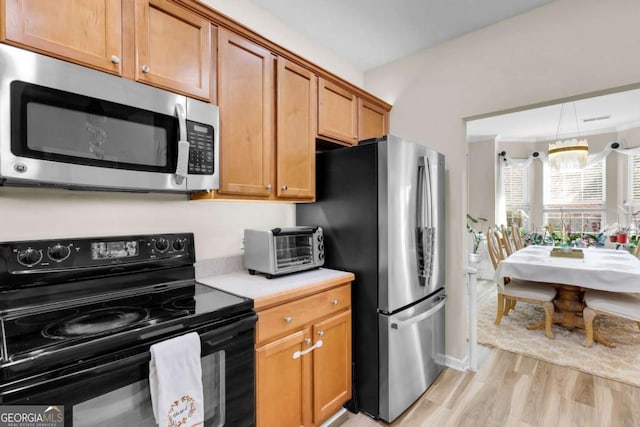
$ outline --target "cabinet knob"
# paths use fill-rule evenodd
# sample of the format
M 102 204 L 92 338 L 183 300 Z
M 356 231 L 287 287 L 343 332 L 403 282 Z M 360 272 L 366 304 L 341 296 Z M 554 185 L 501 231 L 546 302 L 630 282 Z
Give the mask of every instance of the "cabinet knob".
M 333 299 L 331 302 L 332 305 L 338 305 L 338 301 L 339 303 L 338 299 Z
M 286 324 L 290 324 L 292 321 L 292 317 L 290 316 L 285 316 L 287 317 L 283 317 L 285 318 L 283 319 Z
M 323 337 L 325 333 L 323 332 L 325 331 L 319 330 L 321 331 L 317 331 L 319 332 L 317 333 L 319 337 Z
M 120 63 L 120 59 L 119 56 L 115 55 L 112 55 L 110 59 L 113 64 L 118 64 Z
M 288 190 L 288 186 L 287 185 L 284 185 L 280 188 L 284 191 L 287 191 Z
M 143 65 L 142 68 L 141 67 L 143 73 L 149 73 L 150 71 L 150 70 L 149 66 L 145 65 Z
M 270 191 L 272 189 L 272 185 L 271 184 L 267 184 L 265 188 Z
M 305 338 L 304 341 L 306 345 L 310 345 L 312 341 L 312 339 L 310 338 Z

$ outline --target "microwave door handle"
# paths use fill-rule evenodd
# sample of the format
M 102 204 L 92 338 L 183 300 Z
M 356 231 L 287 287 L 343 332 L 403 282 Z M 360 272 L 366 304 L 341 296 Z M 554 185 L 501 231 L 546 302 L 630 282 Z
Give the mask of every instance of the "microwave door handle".
M 189 150 L 190 146 L 187 139 L 186 116 L 184 108 L 182 104 L 176 104 L 176 114 L 178 119 L 179 131 L 178 152 L 176 169 L 174 177 L 177 185 L 181 185 L 186 177 L 188 172 L 188 168 Z

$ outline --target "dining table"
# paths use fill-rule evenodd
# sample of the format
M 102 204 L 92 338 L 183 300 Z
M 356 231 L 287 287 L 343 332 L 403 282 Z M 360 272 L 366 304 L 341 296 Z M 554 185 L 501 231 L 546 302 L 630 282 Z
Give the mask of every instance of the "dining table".
M 553 323 L 572 329 L 576 328 L 585 329 L 582 314 L 585 305 L 583 297 L 585 289 L 592 289 L 611 292 L 640 293 L 640 259 L 625 250 L 618 250 L 594 247 L 576 249 L 531 245 L 516 251 L 498 264 L 494 277 L 496 281 L 508 278 L 514 278 L 553 285 L 558 290 L 554 302 Z M 612 347 L 613 343 L 594 329 L 594 339 L 604 345 Z M 544 327 L 544 322 L 535 326 Z

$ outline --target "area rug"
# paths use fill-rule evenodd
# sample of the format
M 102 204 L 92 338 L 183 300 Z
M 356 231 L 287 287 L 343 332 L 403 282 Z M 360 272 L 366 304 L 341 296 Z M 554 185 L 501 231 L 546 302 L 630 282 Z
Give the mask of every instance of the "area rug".
M 494 324 L 496 312 L 497 297 L 491 296 L 481 301 L 478 313 L 478 343 L 506 350 L 563 366 L 574 368 L 578 370 L 640 387 L 640 331 L 636 323 L 615 317 L 599 315 L 595 321 L 595 325 L 605 337 L 616 343 L 617 348 L 608 348 L 596 342 L 590 349 L 580 345 L 584 338 L 584 331 L 579 329 L 572 331 L 558 325 L 553 325 L 554 340 L 547 339 L 544 334 L 544 329 L 536 330 L 528 330 L 525 325 L 544 320 L 544 311 L 540 305 L 518 302 L 516 309 L 503 318 L 499 327 Z

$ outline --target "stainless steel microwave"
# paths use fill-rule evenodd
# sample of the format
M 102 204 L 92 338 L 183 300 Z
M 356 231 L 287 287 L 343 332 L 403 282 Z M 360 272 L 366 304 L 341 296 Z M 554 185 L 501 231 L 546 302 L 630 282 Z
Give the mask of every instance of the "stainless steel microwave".
M 187 192 L 217 189 L 219 184 L 219 111 L 217 106 L 129 80 L 6 45 L 0 45 L 0 183 L 10 185 L 37 185 L 127 191 Z
M 268 279 L 276 276 L 321 267 L 324 263 L 324 241 L 322 228 L 298 226 L 287 228 L 276 228 L 268 230 L 244 229 L 244 245 L 245 249 L 244 260 L 245 266 L 252 275 L 257 272 L 264 273 Z

